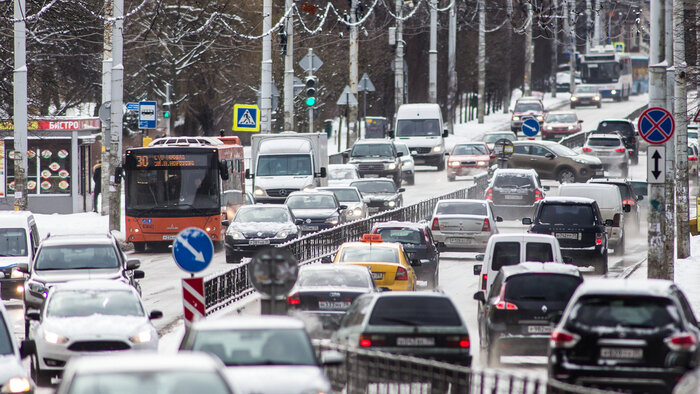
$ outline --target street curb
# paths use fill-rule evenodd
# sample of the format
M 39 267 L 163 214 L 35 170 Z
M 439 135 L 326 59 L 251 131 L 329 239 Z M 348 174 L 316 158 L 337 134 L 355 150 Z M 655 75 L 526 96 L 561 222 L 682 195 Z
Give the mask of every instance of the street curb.
M 641 265 L 647 261 L 647 260 L 646 256 L 645 258 L 624 270 L 623 271 L 620 277 L 626 279 L 630 277 Z

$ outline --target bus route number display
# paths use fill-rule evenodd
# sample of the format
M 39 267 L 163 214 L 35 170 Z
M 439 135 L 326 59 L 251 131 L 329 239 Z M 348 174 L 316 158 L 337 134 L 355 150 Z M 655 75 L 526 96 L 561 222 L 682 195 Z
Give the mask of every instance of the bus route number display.
M 201 155 L 171 154 L 138 155 L 134 155 L 136 162 L 136 168 L 143 168 L 166 167 L 188 167 L 205 165 L 207 163 L 196 163 L 199 161 L 206 161 L 205 157 Z

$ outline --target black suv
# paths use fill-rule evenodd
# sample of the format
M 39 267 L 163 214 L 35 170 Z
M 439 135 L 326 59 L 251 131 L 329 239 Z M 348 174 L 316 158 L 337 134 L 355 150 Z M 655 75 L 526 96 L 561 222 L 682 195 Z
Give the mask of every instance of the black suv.
M 548 370 L 549 378 L 568 383 L 649 393 L 670 393 L 683 374 L 696 366 L 699 356 L 698 338 L 700 338 L 700 329 L 686 297 L 673 282 L 664 280 L 633 280 L 608 279 L 586 282 L 579 287 L 572 297 L 560 321 L 551 333 Z
M 571 258 L 576 265 L 585 267 L 593 264 L 596 274 L 607 274 L 608 254 L 607 250 L 608 244 L 606 226 L 612 226 L 612 220 L 603 221 L 598 205 L 595 200 L 586 198 L 566 197 L 548 197 L 541 201 L 536 211 L 534 221 L 527 217 L 522 219 L 523 225 L 531 225 L 529 232 L 554 235 L 560 243 L 562 256 Z
M 520 264 L 501 267 L 487 296 L 482 290 L 474 294 L 474 299 L 482 303 L 484 312 L 478 314 L 478 320 L 481 343 L 481 347 L 486 349 L 488 363 L 493 364 L 498 361 L 501 355 L 545 355 L 552 328 L 551 317 L 561 315 L 573 293 L 584 279 L 577 268 L 567 264 L 526 262 Z
M 433 289 L 438 286 L 439 260 L 439 243 L 434 241 L 432 233 L 427 223 L 417 223 L 392 221 L 375 224 L 371 232 L 377 234 L 381 234 L 383 242 L 396 242 L 401 243 L 410 260 L 420 260 L 422 264 L 418 267 L 414 267 L 415 272 L 419 281 L 425 281 L 427 287 Z
M 365 178 L 378 177 L 385 177 L 393 179 L 397 187 L 401 186 L 402 178 L 402 164 L 400 158 L 404 153 L 397 151 L 392 141 L 383 139 L 357 140 L 349 154 L 349 159 L 348 164 L 356 165 L 361 177 Z
M 628 151 L 630 156 L 630 160 L 633 165 L 638 164 L 639 148 L 639 141 L 637 137 L 637 132 L 634 124 L 632 121 L 625 119 L 611 119 L 601 121 L 594 133 L 617 133 L 622 137 L 625 147 Z
M 372 215 L 382 211 L 390 210 L 395 208 L 402 207 L 403 203 L 403 197 L 401 193 L 406 190 L 403 188 L 397 188 L 390 179 L 363 179 L 361 180 L 353 181 L 349 186 L 357 188 L 366 202 L 368 207 L 369 214 Z
M 543 187 L 536 171 L 532 169 L 497 169 L 494 173 L 485 193 L 485 199 L 493 201 L 494 213 L 499 216 L 512 219 L 521 218 L 527 216 L 532 217 L 534 213 L 537 203 L 545 197 L 544 191 L 549 190 L 549 187 Z

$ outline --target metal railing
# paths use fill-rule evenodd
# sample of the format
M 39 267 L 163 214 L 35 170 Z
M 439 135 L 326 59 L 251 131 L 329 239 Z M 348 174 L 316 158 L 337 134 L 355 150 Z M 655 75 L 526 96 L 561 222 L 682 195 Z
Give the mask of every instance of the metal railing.
M 319 262 L 321 258 L 328 256 L 336 252 L 343 242 L 360 240 L 363 234 L 368 233 L 376 223 L 390 221 L 410 221 L 415 222 L 428 219 L 432 214 L 434 208 L 439 200 L 448 199 L 474 198 L 482 199 L 488 183 L 489 175 L 485 173 L 474 177 L 474 184 L 470 187 L 421 201 L 417 203 L 383 212 L 378 213 L 367 218 L 358 220 L 304 236 L 281 245 L 278 247 L 287 248 L 295 255 L 301 265 Z M 207 315 L 245 297 L 255 292 L 248 278 L 248 262 L 236 266 L 219 274 L 211 275 L 204 280 Z
M 427 359 L 351 347 L 333 343 L 327 340 L 314 340 L 314 347 L 319 356 L 326 351 L 335 351 L 342 354 L 344 361 L 341 365 L 324 365 L 325 372 L 331 383 L 333 392 L 350 394 L 371 392 L 382 393 L 396 392 L 405 393 L 473 393 L 544 394 L 554 392 L 565 394 L 608 394 L 613 392 L 568 384 L 525 373 L 515 374 L 502 371 L 476 369 Z
M 563 145 L 570 148 L 582 147 L 584 145 L 589 132 L 583 131 L 578 132 L 563 138 L 559 142 L 559 144 Z

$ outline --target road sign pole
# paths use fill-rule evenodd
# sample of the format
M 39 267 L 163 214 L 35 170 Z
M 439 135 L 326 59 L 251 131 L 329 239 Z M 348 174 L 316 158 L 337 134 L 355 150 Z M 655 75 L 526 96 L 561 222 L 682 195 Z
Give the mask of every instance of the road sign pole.
M 310 67 L 307 71 L 307 75 L 309 76 L 313 76 L 313 49 L 309 47 L 308 52 L 309 63 Z M 308 118 L 309 128 L 308 132 L 312 133 L 314 132 L 313 123 L 313 107 L 315 106 L 310 106 L 308 110 Z
M 185 326 L 188 331 L 194 322 L 204 318 L 206 314 L 206 309 L 204 281 L 202 277 L 196 278 L 193 276 L 190 278 L 186 278 L 182 279 L 183 307 Z

